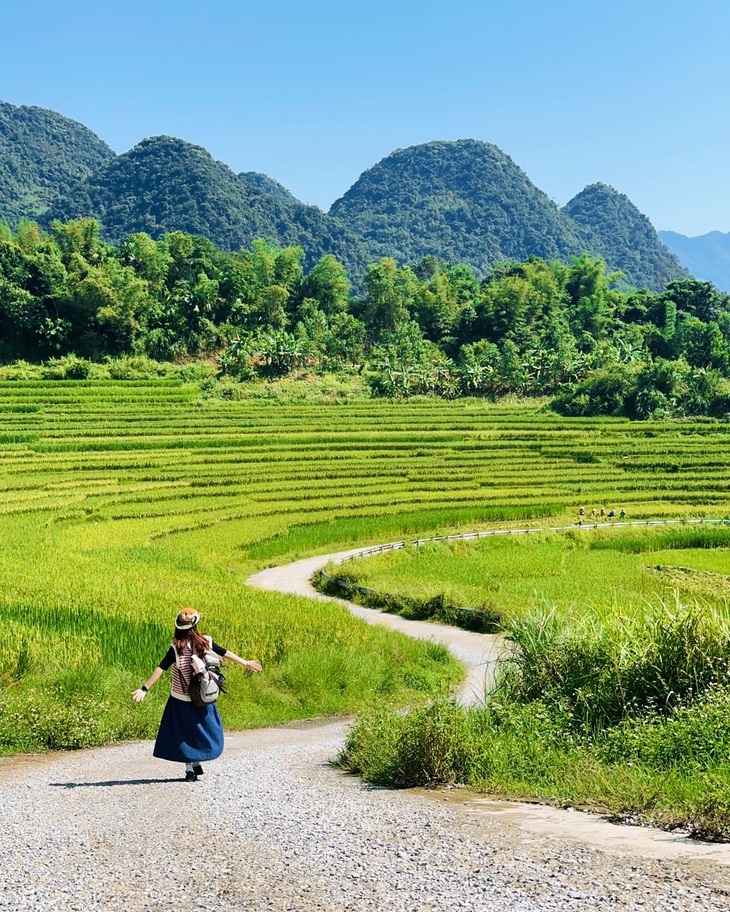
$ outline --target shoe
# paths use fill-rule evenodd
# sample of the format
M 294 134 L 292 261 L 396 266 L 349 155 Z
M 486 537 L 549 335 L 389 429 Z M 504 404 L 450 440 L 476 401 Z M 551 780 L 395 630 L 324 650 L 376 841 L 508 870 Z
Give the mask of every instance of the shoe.
M 186 771 L 185 778 L 185 782 L 192 782 L 197 781 L 198 777 L 195 772 L 191 771 Z
M 195 775 L 200 776 L 204 775 L 204 771 L 201 764 L 195 764 L 193 767 L 193 771 Z

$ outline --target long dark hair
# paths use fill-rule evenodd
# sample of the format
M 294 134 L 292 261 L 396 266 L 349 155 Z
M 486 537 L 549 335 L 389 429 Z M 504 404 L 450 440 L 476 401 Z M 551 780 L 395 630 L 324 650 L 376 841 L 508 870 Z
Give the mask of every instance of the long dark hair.
M 186 643 L 190 643 L 193 653 L 204 659 L 206 653 L 209 649 L 209 643 L 205 636 L 199 632 L 196 625 L 188 630 L 182 631 L 176 628 L 173 643 L 178 652 L 183 651 Z

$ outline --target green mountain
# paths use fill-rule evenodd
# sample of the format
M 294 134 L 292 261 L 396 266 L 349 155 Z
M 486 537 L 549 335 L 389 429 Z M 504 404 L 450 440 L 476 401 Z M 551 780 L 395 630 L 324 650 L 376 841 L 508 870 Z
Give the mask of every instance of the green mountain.
M 687 273 L 675 256 L 661 241 L 650 221 L 627 197 L 606 184 L 596 183 L 587 187 L 565 205 L 563 212 L 581 227 L 586 250 L 603 256 L 610 268 L 622 271 L 630 285 L 648 288 L 655 291 L 660 290 L 670 281 L 686 277 Z
M 114 152 L 90 130 L 83 125 L 49 110 L 37 107 L 16 106 L 0 101 L 0 219 L 14 227 L 21 218 L 37 219 L 44 213 L 57 193 L 65 193 L 77 182 L 114 157 Z
M 282 202 L 288 204 L 302 204 L 290 191 L 277 181 L 265 174 L 258 172 L 242 172 L 238 174 L 239 180 L 249 184 L 267 193 Z
M 682 265 L 688 269 L 692 275 L 701 280 L 711 282 L 719 289 L 730 293 L 730 233 L 715 231 L 699 236 L 691 237 L 669 231 L 658 231 L 660 239 L 677 257 Z
M 114 159 L 76 185 L 46 213 L 45 222 L 90 216 L 100 221 L 103 237 L 118 244 L 130 233 L 144 231 L 155 237 L 173 229 L 205 236 L 223 249 L 235 250 L 248 245 L 254 237 L 266 237 L 283 245 L 296 244 L 304 248 L 308 266 L 329 252 L 337 256 L 355 277 L 362 275 L 367 259 L 361 240 L 339 222 L 315 207 L 285 200 L 258 181 L 238 178 L 230 168 L 215 159 L 203 148 L 172 137 L 160 136 L 145 140 L 126 153 Z
M 468 262 L 479 274 L 485 274 L 496 261 L 506 259 L 523 260 L 533 254 L 547 258 L 566 258 L 583 250 L 577 228 L 507 155 L 494 145 L 474 140 L 463 140 L 452 142 L 433 142 L 396 151 L 365 172 L 347 193 L 333 204 L 330 212 L 364 237 L 373 255 L 389 255 L 408 263 L 432 254 L 446 261 Z
M 0 103 L 0 219 L 14 225 L 24 216 L 49 225 L 53 218 L 97 217 L 105 238 L 118 243 L 131 232 L 146 231 L 154 236 L 176 229 L 205 236 L 224 249 L 237 249 L 259 236 L 304 247 L 307 267 L 329 252 L 339 257 L 356 283 L 363 275 L 367 264 L 384 255 L 409 264 L 431 254 L 445 261 L 467 262 L 481 276 L 501 259 L 523 260 L 532 255 L 566 260 L 585 251 L 603 256 L 610 268 L 623 270 L 630 284 L 656 289 L 687 273 L 660 240 L 648 219 L 622 194 L 601 183 L 587 187 L 560 210 L 509 157 L 494 145 L 474 140 L 433 142 L 396 151 L 365 172 L 327 214 L 298 200 L 278 182 L 258 171 L 236 174 L 201 147 L 165 135 L 146 140 L 119 157 L 86 127 L 48 110 Z M 720 263 L 730 255 L 718 232 L 701 239 L 673 240 L 696 275 L 713 277 L 708 258 Z M 689 254 L 688 242 L 696 241 L 713 250 L 712 254 Z M 728 278 L 711 278 L 730 288 Z

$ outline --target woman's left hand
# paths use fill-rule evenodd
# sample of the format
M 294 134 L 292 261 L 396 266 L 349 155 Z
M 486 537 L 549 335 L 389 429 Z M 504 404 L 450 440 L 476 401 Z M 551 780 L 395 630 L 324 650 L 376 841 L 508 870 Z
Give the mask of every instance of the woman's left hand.
M 247 670 L 257 673 L 263 671 L 262 666 L 257 662 L 252 660 L 248 660 L 244 663 Z

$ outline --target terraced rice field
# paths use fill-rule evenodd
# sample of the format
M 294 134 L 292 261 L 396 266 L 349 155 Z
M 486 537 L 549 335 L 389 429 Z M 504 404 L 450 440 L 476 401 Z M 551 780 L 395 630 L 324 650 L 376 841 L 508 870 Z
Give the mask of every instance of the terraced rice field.
M 20 737 L 41 704 L 48 731 L 44 744 L 55 745 L 59 732 L 76 732 L 79 744 L 148 733 L 158 713 L 163 687 L 133 715 L 120 697 L 156 664 L 169 639 L 168 620 L 182 603 L 198 606 L 221 642 L 265 662 L 267 673 L 259 679 L 237 679 L 232 685 L 227 719 L 233 725 L 252 725 L 283 718 L 355 709 L 366 698 L 426 690 L 455 672 L 441 652 L 360 627 L 339 611 L 272 594 L 251 593 L 242 582 L 253 568 L 352 543 L 366 543 L 451 529 L 573 520 L 580 505 L 625 507 L 631 518 L 727 515 L 730 496 L 727 452 L 730 425 L 708 422 L 632 424 L 621 420 L 566 420 L 528 403 L 497 405 L 475 401 L 374 402 L 303 404 L 202 399 L 198 386 L 172 381 L 14 381 L 0 384 L 0 615 L 9 632 L 0 644 L 0 749 L 38 746 Z M 81 680 L 90 703 L 69 726 L 67 693 L 78 692 Z M 107 731 L 99 720 L 114 717 L 117 727 Z

